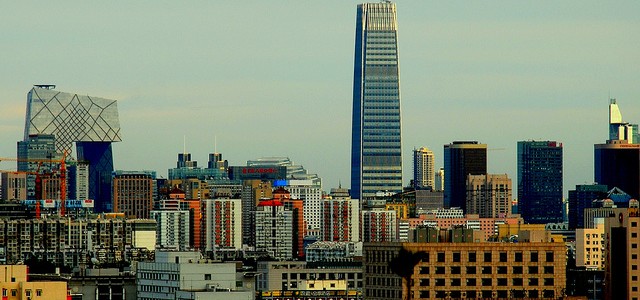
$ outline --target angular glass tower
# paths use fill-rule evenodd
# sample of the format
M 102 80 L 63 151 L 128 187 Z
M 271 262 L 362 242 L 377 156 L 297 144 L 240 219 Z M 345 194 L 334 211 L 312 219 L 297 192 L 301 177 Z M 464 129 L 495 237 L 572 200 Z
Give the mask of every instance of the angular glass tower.
M 396 4 L 388 2 L 381 3 L 367 3 L 358 5 L 356 23 L 353 99 L 351 164 L 351 197 L 355 199 L 365 199 L 374 196 L 377 191 L 402 192 L 401 119 L 399 79 L 399 62 L 398 58 Z
M 24 140 L 28 141 L 30 136 L 46 134 L 55 136 L 55 148 L 58 153 L 62 153 L 66 151 L 68 155 L 72 154 L 73 143 L 76 143 L 77 160 L 89 163 L 89 197 L 95 201 L 95 211 L 100 212 L 111 211 L 111 174 L 113 170 L 113 161 L 111 147 L 111 143 L 121 141 L 117 102 L 113 100 L 61 92 L 54 90 L 54 86 L 36 86 L 28 92 L 24 136 Z

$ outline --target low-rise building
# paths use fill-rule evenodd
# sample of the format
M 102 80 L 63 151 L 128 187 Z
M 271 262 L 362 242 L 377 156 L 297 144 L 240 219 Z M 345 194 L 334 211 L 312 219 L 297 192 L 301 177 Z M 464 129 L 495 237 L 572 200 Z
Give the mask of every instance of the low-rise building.
M 0 289 L 2 292 L 2 299 L 12 300 L 33 299 L 31 300 L 43 299 L 67 299 L 67 283 L 63 281 L 28 281 L 28 270 L 26 265 L 5 265 L 0 268 Z
M 364 243 L 364 298 L 373 300 L 384 299 L 406 299 L 409 293 L 413 299 L 469 298 L 473 299 L 480 298 L 550 298 L 555 299 L 561 297 L 565 288 L 566 280 L 565 270 L 566 264 L 565 244 L 561 242 L 521 242 L 515 243 L 505 242 L 453 243 L 445 242 L 423 243 Z
M 246 285 L 243 274 L 237 271 L 237 264 L 233 262 L 213 262 L 203 259 L 199 252 L 192 252 L 156 251 L 155 262 L 141 262 L 137 264 L 136 276 L 137 288 L 137 299 L 142 300 L 169 299 L 213 299 L 236 300 L 247 300 L 254 299 L 254 292 Z

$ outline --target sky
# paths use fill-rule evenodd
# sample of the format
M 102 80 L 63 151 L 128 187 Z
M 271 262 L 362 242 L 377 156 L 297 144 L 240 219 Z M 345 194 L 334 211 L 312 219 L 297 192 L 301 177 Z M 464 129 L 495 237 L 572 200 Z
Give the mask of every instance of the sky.
M 113 145 L 115 169 L 127 170 L 156 170 L 162 177 L 176 164 L 177 154 L 185 149 L 204 167 L 209 153 L 218 150 L 231 165 L 244 165 L 248 160 L 266 156 L 285 156 L 323 178 L 323 189 L 350 185 L 351 117 L 356 1 L 327 0 L 321 1 L 75 1 L 50 2 L 14 1 L 3 3 L 0 15 L 0 157 L 16 157 L 16 141 L 22 140 L 27 93 L 34 84 L 55 84 L 60 91 L 118 100 L 122 141 Z M 640 1 L 397 1 L 399 36 L 404 183 L 412 178 L 411 149 L 425 146 L 435 151 L 437 167 L 443 167 L 443 146 L 456 140 L 475 140 L 488 144 L 488 172 L 509 175 L 517 187 L 516 158 L 517 140 L 556 140 L 564 144 L 564 190 L 593 181 L 593 143 L 603 143 L 608 137 L 608 98 L 617 98 L 625 122 L 640 123 Z M 1 162 L 0 169 L 16 168 L 14 163 Z

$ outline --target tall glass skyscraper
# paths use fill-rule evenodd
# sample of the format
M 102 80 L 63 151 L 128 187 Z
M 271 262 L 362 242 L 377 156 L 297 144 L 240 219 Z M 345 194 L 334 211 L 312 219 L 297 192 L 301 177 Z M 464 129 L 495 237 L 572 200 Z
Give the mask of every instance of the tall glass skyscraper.
M 518 194 L 518 210 L 525 222 L 534 224 L 557 223 L 563 222 L 562 202 L 563 200 L 563 149 L 562 144 L 554 141 L 519 141 L 517 145 Z
M 399 79 L 399 66 L 397 40 L 397 27 L 396 4 L 388 2 L 381 3 L 367 3 L 358 5 L 356 23 L 352 126 L 351 197 L 355 199 L 365 199 L 374 196 L 377 191 L 402 192 L 401 121 Z

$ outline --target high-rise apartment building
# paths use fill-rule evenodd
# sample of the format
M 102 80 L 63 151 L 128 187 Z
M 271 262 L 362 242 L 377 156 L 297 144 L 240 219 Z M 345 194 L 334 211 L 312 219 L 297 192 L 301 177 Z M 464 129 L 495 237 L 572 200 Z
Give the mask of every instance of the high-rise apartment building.
M 487 145 L 478 143 L 477 141 L 455 141 L 452 143 L 444 146 L 444 203 L 445 207 L 461 207 L 464 211 L 466 204 L 466 184 L 468 175 L 483 175 L 487 174 Z
M 290 260 L 294 257 L 293 253 L 294 245 L 293 240 L 294 212 L 286 208 L 281 200 L 270 199 L 261 201 L 258 205 L 255 215 L 255 247 L 256 251 L 266 251 L 273 259 L 280 260 Z
M 95 210 L 99 212 L 112 211 L 111 201 L 113 162 L 111 143 L 121 141 L 117 104 L 115 100 L 61 92 L 54 90 L 55 86 L 51 85 L 42 86 L 34 86 L 27 95 L 27 106 L 25 122 L 24 141 L 29 141 L 30 136 L 38 134 L 47 134 L 55 136 L 55 148 L 58 153 L 72 154 L 72 146 L 75 142 L 77 161 L 86 161 L 89 165 L 89 198 L 95 199 Z
M 361 213 L 361 235 L 362 242 L 393 242 L 397 241 L 398 235 L 398 221 L 396 212 L 392 210 L 372 209 L 374 210 L 363 210 Z
M 15 172 L 5 172 L 1 174 L 1 192 L 2 196 L 1 199 L 6 201 L 27 200 L 27 174 L 23 173 Z
M 150 212 L 150 217 L 156 221 L 157 223 L 156 239 L 157 247 L 175 250 L 184 251 L 190 248 L 190 229 L 190 212 L 187 210 L 155 210 Z
M 512 184 L 511 179 L 505 174 L 488 174 L 484 175 L 469 175 L 467 180 L 466 209 L 466 214 L 477 214 L 482 218 L 502 218 L 511 214 Z
M 242 215 L 241 199 L 207 199 L 202 201 L 203 211 L 203 217 L 204 249 L 207 251 L 214 251 L 221 248 L 226 249 L 242 249 Z
M 397 193 L 402 191 L 402 161 L 399 65 L 398 53 L 396 4 L 385 1 L 378 3 L 366 3 L 358 5 L 356 22 L 355 45 L 353 99 L 351 163 L 351 198 L 364 200 L 373 197 L 377 191 L 387 191 Z
M 434 156 L 433 151 L 425 147 L 421 147 L 423 148 L 413 150 L 413 173 L 414 187 L 418 189 L 421 188 L 428 188 L 435 189 L 435 177 Z
M 360 204 L 358 199 L 344 198 L 338 199 L 324 199 L 322 205 L 323 222 L 322 239 L 324 241 L 347 242 L 356 242 L 360 241 L 360 230 L 359 226 L 360 212 Z
M 519 141 L 517 145 L 518 193 L 518 210 L 525 222 L 530 223 L 544 224 L 549 223 L 559 223 L 563 222 L 562 202 L 563 198 L 563 149 L 562 144 L 554 141 Z

